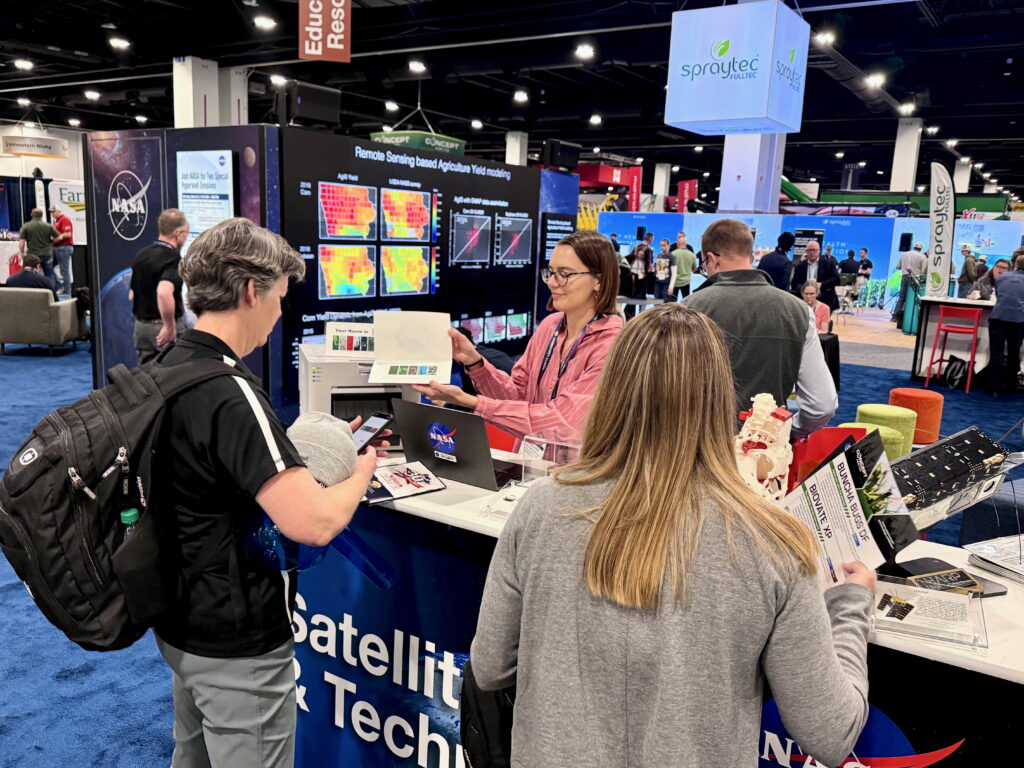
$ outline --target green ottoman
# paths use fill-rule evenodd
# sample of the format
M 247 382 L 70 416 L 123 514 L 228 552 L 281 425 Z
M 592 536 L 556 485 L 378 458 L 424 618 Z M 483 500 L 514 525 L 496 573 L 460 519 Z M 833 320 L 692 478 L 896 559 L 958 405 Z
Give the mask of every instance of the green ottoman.
M 864 428 L 869 432 L 878 430 L 882 439 L 885 452 L 890 461 L 900 457 L 903 449 L 904 437 L 899 431 L 890 427 L 875 424 L 858 422 L 851 422 L 838 425 L 841 427 Z
M 856 421 L 890 427 L 900 432 L 904 439 L 903 449 L 897 456 L 889 457 L 895 459 L 909 454 L 912 448 L 917 419 L 916 412 L 906 408 L 884 404 L 875 404 L 869 403 L 858 406 Z

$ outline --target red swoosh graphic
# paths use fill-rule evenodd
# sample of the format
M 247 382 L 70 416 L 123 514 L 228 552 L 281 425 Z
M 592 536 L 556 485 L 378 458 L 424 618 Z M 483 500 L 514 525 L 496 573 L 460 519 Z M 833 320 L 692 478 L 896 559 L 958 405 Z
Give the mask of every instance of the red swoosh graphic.
M 943 749 L 917 755 L 869 758 L 865 757 L 859 758 L 849 757 L 840 765 L 863 765 L 869 768 L 926 768 L 939 762 L 952 754 L 964 743 L 965 738 L 955 744 Z M 810 756 L 796 754 L 791 756 L 791 761 L 806 761 Z M 775 754 L 769 754 L 768 758 L 775 759 Z

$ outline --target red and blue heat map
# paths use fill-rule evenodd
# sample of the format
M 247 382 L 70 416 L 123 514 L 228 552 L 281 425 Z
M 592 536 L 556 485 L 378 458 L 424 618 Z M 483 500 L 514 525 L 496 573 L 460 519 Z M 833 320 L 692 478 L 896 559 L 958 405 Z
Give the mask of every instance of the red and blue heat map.
M 373 188 L 351 185 L 321 182 L 319 188 L 320 236 L 326 238 L 346 238 L 371 239 L 376 236 L 376 221 L 377 213 L 376 204 L 377 190 Z
M 381 192 L 381 204 L 387 239 L 431 240 L 429 228 L 431 221 L 431 194 L 414 191 L 383 188 Z

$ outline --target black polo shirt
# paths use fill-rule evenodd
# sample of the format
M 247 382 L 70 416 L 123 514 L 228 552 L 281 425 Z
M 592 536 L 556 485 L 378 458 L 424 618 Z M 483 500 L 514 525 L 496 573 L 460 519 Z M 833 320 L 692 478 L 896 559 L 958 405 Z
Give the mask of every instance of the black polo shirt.
M 226 343 L 211 334 L 192 329 L 184 333 L 162 362 L 168 365 L 186 364 L 193 359 L 221 359 L 238 369 L 238 375 L 214 378 L 182 394 L 170 405 L 168 431 L 170 497 L 177 524 L 182 562 L 193 563 L 223 514 L 232 516 L 241 594 L 246 608 L 239 624 L 233 607 L 229 543 L 225 545 L 163 620 L 156 627 L 157 634 L 170 645 L 187 652 L 206 657 L 243 657 L 263 654 L 285 643 L 292 635 L 283 579 L 280 572 L 250 554 L 243 542 L 247 532 L 262 519 L 262 511 L 254 497 L 266 481 L 286 468 L 304 465 L 258 381 Z
M 162 241 L 156 241 L 140 250 L 132 264 L 131 287 L 133 294 L 133 314 L 137 319 L 145 321 L 160 320 L 161 318 L 157 301 L 157 287 L 160 281 L 169 281 L 174 285 L 175 318 L 183 317 L 182 280 L 178 272 L 178 267 L 181 257 L 177 249 Z
M 39 288 L 51 291 L 56 299 L 57 295 L 55 290 L 53 281 L 45 275 L 28 269 L 23 269 L 8 278 L 5 286 L 13 288 Z

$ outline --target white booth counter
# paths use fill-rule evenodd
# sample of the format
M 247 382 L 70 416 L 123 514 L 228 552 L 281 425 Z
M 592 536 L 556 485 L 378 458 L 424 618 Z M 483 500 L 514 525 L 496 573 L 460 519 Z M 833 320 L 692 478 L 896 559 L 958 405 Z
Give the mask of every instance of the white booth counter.
M 981 371 L 988 363 L 990 356 L 988 333 L 988 320 L 995 303 L 994 299 L 987 301 L 963 299 L 948 297 L 934 297 L 922 296 L 921 301 L 921 313 L 915 345 L 911 374 L 914 379 L 922 380 L 925 378 L 933 344 L 936 336 L 941 306 L 977 308 L 982 310 L 979 326 L 974 369 L 975 373 Z M 948 333 L 945 356 L 953 355 L 966 361 L 970 360 L 971 338 L 968 334 Z M 933 378 L 945 369 L 937 364 L 932 371 Z M 959 319 L 947 321 L 951 324 L 966 325 L 967 321 Z M 936 354 L 936 359 L 941 351 L 942 342 L 940 338 Z

